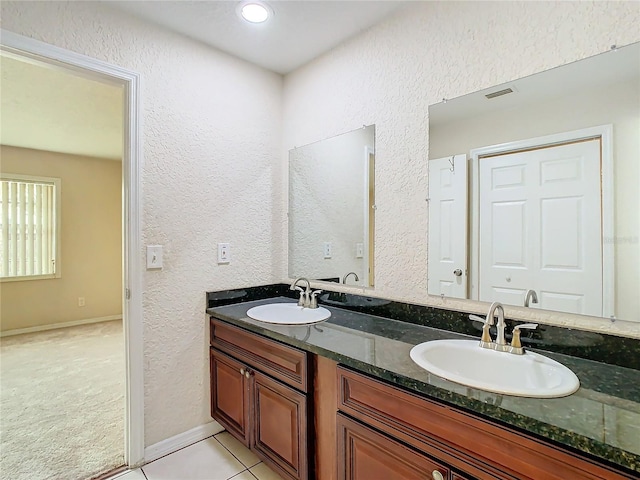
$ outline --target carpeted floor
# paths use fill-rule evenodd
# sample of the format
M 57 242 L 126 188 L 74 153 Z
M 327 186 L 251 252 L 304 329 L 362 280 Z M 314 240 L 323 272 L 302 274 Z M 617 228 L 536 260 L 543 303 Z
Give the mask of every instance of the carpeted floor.
M 124 461 L 124 407 L 125 373 L 123 329 L 121 320 L 0 338 L 0 478 L 15 480 L 83 480 L 122 465 Z

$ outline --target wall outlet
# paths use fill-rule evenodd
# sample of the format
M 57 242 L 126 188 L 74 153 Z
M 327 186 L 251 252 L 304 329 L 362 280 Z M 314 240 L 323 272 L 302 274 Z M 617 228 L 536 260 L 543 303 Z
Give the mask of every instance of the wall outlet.
M 325 259 L 330 259 L 332 256 L 332 246 L 331 242 L 324 242 L 323 249 L 323 255 Z
M 218 243 L 218 264 L 226 264 L 230 263 L 230 244 L 228 243 Z
M 364 256 L 364 244 L 362 243 L 356 243 L 356 258 L 363 258 Z
M 78 297 L 78 307 L 84 307 L 86 303 L 85 302 L 85 297 Z
M 160 245 L 147 245 L 147 269 L 163 269 L 163 247 Z

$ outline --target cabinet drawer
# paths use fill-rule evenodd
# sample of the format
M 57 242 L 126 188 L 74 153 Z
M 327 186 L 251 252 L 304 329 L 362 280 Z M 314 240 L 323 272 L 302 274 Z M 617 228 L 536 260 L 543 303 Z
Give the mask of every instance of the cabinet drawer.
M 338 480 L 361 480 L 384 479 L 407 480 L 435 478 L 438 471 L 444 480 L 449 479 L 450 471 L 447 467 L 405 446 L 400 443 L 338 413 L 337 420 L 338 453 L 345 456 L 339 460 Z
M 482 420 L 473 414 L 437 403 L 339 366 L 338 371 L 338 408 L 342 411 L 468 474 L 479 479 L 491 479 L 600 480 L 604 478 L 619 480 L 630 477 L 601 464 L 582 458 L 571 452 L 537 440 L 522 433 Z
M 306 352 L 294 348 L 263 337 L 212 317 L 211 322 L 211 345 L 231 355 L 253 367 L 295 388 L 304 392 L 308 391 L 309 358 Z

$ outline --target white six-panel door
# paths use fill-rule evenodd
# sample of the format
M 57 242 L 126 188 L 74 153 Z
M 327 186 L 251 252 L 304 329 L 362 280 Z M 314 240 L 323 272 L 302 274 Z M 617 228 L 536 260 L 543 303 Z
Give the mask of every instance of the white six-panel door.
M 443 295 L 447 297 L 467 298 L 467 223 L 467 197 L 467 158 L 463 153 L 450 157 L 432 160 L 428 162 L 429 181 L 428 280 L 428 293 L 432 295 Z
M 481 158 L 479 162 L 479 181 L 480 201 L 479 224 L 479 300 L 497 301 L 513 305 L 523 305 L 525 293 L 529 289 L 535 289 L 539 299 L 538 308 L 598 316 L 602 315 L 602 239 L 600 180 L 600 138 L 560 145 L 543 147 L 520 152 Z

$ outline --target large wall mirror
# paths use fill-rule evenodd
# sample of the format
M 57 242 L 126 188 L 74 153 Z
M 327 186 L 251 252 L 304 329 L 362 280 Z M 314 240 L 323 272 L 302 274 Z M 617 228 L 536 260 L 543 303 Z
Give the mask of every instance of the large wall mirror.
M 640 321 L 640 112 L 640 44 L 633 44 L 573 63 L 458 98 L 429 106 L 429 245 L 428 286 L 430 295 L 463 298 L 601 317 Z
M 314 280 L 346 283 L 372 288 L 374 275 L 374 219 L 375 207 L 374 170 L 375 156 L 374 152 L 375 126 L 369 125 L 344 134 L 294 149 L 289 152 L 289 256 L 288 268 L 289 278 L 306 277 Z

